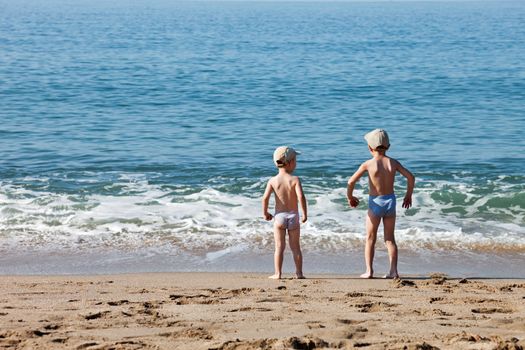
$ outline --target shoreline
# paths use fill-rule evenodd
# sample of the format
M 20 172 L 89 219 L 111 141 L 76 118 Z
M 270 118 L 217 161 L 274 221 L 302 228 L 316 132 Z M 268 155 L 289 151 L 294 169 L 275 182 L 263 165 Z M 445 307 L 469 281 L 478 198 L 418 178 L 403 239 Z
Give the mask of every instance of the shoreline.
M 125 251 L 115 249 L 99 250 L 95 249 L 89 250 L 35 250 L 17 251 L 1 250 L 0 255 L 0 275 L 32 275 L 37 276 L 60 275 L 107 275 L 128 273 L 177 273 L 190 272 L 229 273 L 254 273 L 271 274 L 273 270 L 273 250 L 238 252 L 225 254 L 212 258 L 206 254 L 200 255 L 196 253 L 164 250 L 144 249 Z M 433 254 L 426 252 L 401 251 L 398 266 L 401 277 L 429 275 L 433 273 L 442 273 L 460 278 L 507 278 L 514 279 L 525 278 L 525 253 L 510 254 L 454 252 L 437 252 Z M 303 252 L 304 260 L 303 269 L 306 275 L 359 275 L 365 271 L 363 252 L 354 250 L 342 253 Z M 377 276 L 381 276 L 388 272 L 388 254 L 382 247 L 376 250 L 374 265 Z M 286 250 L 284 257 L 283 271 L 286 274 L 295 270 L 290 251 Z
M 41 279 L 45 280 L 54 279 L 58 280 L 67 279 L 93 280 L 104 279 L 118 279 L 127 276 L 133 279 L 138 278 L 150 278 L 157 281 L 157 277 L 182 277 L 187 276 L 194 280 L 198 280 L 199 276 L 209 278 L 212 276 L 227 276 L 229 279 L 236 276 L 245 279 L 250 278 L 266 280 L 274 272 L 242 271 L 153 271 L 141 272 L 137 272 L 95 273 L 71 273 L 63 274 L 59 273 L 39 274 L 10 274 L 0 273 L 0 279 Z M 431 272 L 427 274 L 403 274 L 398 278 L 386 278 L 381 274 L 374 274 L 374 278 L 361 278 L 359 273 L 351 273 L 347 274 L 339 273 L 316 273 L 306 274 L 305 279 L 298 279 L 293 272 L 283 272 L 283 278 L 272 280 L 276 282 L 310 280 L 353 280 L 366 282 L 369 281 L 381 281 L 392 282 L 397 280 L 418 281 L 433 281 L 437 278 L 443 279 L 448 282 L 471 281 L 504 281 L 510 283 L 518 283 L 522 280 L 525 284 L 525 277 L 515 277 L 469 276 L 471 277 L 449 275 L 442 272 Z
M 177 273 L 132 273 L 101 275 L 52 275 L 38 276 L 0 275 L 0 347 L 9 349 L 28 348 L 51 349 L 253 349 L 328 348 L 402 349 L 406 348 L 473 349 L 489 349 L 518 348 L 525 346 L 525 279 L 509 279 L 489 278 L 467 279 L 436 274 L 429 276 L 409 276 L 400 280 L 360 279 L 357 275 L 313 274 L 304 280 L 293 279 L 269 280 L 266 273 L 246 273 L 181 272 Z

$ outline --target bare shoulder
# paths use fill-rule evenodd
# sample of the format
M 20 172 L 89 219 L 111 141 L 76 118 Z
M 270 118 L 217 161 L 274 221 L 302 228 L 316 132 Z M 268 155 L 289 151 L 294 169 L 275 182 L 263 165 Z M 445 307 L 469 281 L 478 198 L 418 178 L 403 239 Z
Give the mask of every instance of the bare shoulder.
M 278 176 L 274 176 L 269 179 L 268 184 L 269 185 L 273 187 L 275 187 L 275 185 L 278 181 Z
M 390 158 L 392 166 L 392 168 L 396 170 L 397 171 L 404 171 L 405 169 L 401 162 L 393 158 Z
M 397 160 L 393 158 L 389 157 L 388 156 L 389 161 L 390 161 L 392 166 L 395 167 L 399 166 L 400 165 L 402 164 Z
M 293 176 L 292 175 L 291 180 L 294 185 L 296 184 L 300 184 L 300 178 L 297 176 Z
M 367 170 L 370 165 L 376 160 L 372 158 L 370 159 L 369 159 L 365 161 L 361 164 L 360 168 L 364 170 Z

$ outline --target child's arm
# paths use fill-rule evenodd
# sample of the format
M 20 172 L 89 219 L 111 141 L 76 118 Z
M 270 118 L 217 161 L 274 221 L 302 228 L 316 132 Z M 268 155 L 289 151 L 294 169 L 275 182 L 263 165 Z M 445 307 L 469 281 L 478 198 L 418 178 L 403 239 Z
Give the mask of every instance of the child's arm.
M 367 170 L 366 163 L 365 161 L 351 177 L 348 182 L 347 191 L 347 197 L 349 205 L 354 208 L 358 206 L 359 202 L 359 199 L 353 196 L 353 192 L 355 185 L 357 182 Z
M 265 191 L 263 195 L 262 202 L 263 213 L 263 217 L 268 221 L 272 220 L 272 216 L 268 211 L 270 197 L 273 190 L 272 186 L 271 185 L 271 181 L 268 181 Z
M 412 196 L 415 185 L 415 178 L 413 174 L 408 170 L 401 165 L 401 163 L 397 162 L 397 171 L 399 171 L 407 180 L 407 191 L 404 198 L 403 202 L 402 207 L 407 209 L 411 207 L 412 205 Z
M 302 187 L 301 183 L 299 178 L 297 178 L 297 183 L 295 186 L 296 195 L 300 204 L 302 212 L 302 223 L 305 223 L 307 220 L 307 203 Z

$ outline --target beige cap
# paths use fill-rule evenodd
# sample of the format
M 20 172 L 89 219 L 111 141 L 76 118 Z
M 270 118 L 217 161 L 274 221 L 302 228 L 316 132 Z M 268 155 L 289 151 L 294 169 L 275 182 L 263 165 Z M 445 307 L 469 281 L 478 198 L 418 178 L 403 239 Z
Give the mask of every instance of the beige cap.
M 382 146 L 386 149 L 388 149 L 390 145 L 389 138 L 389 137 L 386 131 L 382 129 L 376 129 L 364 135 L 364 139 L 368 142 L 368 144 L 371 148 L 375 150 L 376 149 L 380 146 Z
M 297 151 L 291 147 L 287 146 L 280 146 L 274 151 L 273 158 L 275 163 L 278 167 L 281 166 L 288 164 L 291 160 L 295 159 L 296 155 L 300 154 L 301 153 Z

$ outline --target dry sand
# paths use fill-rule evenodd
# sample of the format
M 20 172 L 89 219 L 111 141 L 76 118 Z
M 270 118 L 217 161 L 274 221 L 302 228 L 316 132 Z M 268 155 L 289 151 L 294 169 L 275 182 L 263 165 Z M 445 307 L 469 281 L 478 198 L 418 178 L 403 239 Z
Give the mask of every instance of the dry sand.
M 345 276 L 316 276 L 306 280 L 286 279 L 278 281 L 268 280 L 265 275 L 238 273 L 169 273 L 98 276 L 0 276 L 0 349 L 312 349 L 316 348 L 411 349 L 520 349 L 525 346 L 525 280 L 469 280 L 449 279 L 439 276 L 398 280 L 362 280 Z

